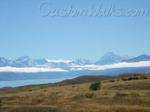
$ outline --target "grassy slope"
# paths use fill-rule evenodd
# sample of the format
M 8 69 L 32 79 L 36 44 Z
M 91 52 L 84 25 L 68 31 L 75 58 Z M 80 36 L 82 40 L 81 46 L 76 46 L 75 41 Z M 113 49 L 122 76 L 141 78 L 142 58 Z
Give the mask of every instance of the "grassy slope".
M 122 77 L 115 77 L 115 78 L 108 79 L 110 78 L 104 79 L 103 78 L 102 85 L 102 89 L 98 91 L 91 91 L 89 90 L 89 86 L 91 83 L 86 80 L 86 83 L 80 84 L 68 84 L 68 82 L 63 85 L 62 84 L 62 83 L 55 85 L 50 85 L 27 87 L 11 89 L 0 90 L 0 112 L 150 112 L 150 78 L 146 79 L 141 78 L 134 80 L 121 80 Z

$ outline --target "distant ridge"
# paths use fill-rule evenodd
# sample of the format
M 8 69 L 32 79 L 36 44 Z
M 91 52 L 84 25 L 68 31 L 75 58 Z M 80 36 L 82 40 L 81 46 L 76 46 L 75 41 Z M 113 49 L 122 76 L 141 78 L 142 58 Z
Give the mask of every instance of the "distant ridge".
M 143 55 L 138 56 L 127 60 L 123 60 L 123 62 L 135 62 L 146 61 L 150 61 L 150 56 L 148 55 L 143 54 Z

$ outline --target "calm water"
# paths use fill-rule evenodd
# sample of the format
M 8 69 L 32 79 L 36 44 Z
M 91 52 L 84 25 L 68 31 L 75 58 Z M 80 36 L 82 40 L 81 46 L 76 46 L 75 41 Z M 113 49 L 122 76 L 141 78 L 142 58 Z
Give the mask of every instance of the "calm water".
M 20 86 L 31 85 L 44 84 L 53 83 L 61 81 L 66 79 L 67 78 L 61 78 L 59 79 L 42 79 L 28 80 L 23 80 L 9 81 L 0 81 L 0 88 L 7 87 L 19 87 Z M 67 79 L 71 79 L 72 78 L 68 78 Z
M 75 75 L 72 75 L 68 73 L 63 72 L 61 73 L 0 73 L 0 88 L 7 87 L 16 87 L 28 85 L 33 85 L 42 84 L 53 83 L 68 79 L 71 79 L 75 77 Z

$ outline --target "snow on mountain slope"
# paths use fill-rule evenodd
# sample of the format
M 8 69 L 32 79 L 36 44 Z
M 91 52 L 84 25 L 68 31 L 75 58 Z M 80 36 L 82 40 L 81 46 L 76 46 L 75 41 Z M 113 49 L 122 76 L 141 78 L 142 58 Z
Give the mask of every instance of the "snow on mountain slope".
M 0 58 L 0 72 L 23 72 L 27 73 L 34 72 L 67 72 L 74 71 L 93 70 L 98 70 L 96 71 L 103 70 L 111 69 L 115 68 L 115 69 L 119 68 L 123 68 L 142 67 L 150 67 L 150 56 L 146 55 L 141 55 L 137 57 L 129 59 L 128 60 L 126 56 L 119 56 L 112 52 L 105 54 L 100 60 L 95 63 L 89 60 L 84 59 L 70 60 L 64 60 L 58 59 L 60 60 L 41 59 L 31 59 L 31 58 L 27 56 L 21 57 L 17 59 L 13 60 L 9 60 L 4 58 Z M 123 60 L 126 59 L 127 59 L 127 60 Z
M 126 56 L 120 56 L 112 52 L 109 52 L 104 55 L 104 56 L 100 58 L 100 60 L 95 63 L 97 64 L 104 65 L 116 63 L 121 62 L 123 60 L 128 59 L 128 57 Z

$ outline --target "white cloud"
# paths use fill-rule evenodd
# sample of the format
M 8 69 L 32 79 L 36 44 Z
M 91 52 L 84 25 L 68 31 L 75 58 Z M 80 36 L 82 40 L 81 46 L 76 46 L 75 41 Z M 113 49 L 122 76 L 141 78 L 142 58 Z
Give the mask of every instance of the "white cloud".
M 106 65 L 93 65 L 95 64 L 89 65 L 73 65 L 72 68 L 74 68 L 74 71 L 76 67 L 76 70 L 79 70 L 79 67 L 81 69 L 82 67 L 82 70 L 103 70 L 116 68 L 120 68 L 135 67 L 150 67 L 150 61 L 140 61 L 142 62 L 137 62 L 131 63 L 123 62 L 114 64 Z
M 52 63 L 66 63 L 67 64 L 73 62 L 70 60 L 64 60 L 60 59 L 58 60 L 54 60 L 46 59 L 47 62 Z
M 42 67 L 25 67 L 21 68 L 13 67 L 0 67 L 0 72 L 11 72 L 24 73 L 31 73 L 44 72 L 66 72 L 68 71 L 60 68 L 52 68 L 44 67 L 46 68 Z

